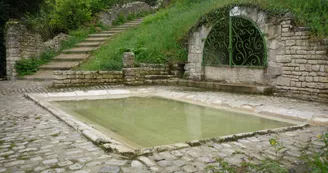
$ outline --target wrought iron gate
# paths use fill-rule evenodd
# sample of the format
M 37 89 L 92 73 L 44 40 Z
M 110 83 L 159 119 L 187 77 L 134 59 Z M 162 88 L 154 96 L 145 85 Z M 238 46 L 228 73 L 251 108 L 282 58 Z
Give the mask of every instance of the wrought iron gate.
M 267 62 L 266 56 L 267 56 L 265 39 L 263 37 L 261 32 L 258 28 L 257 25 L 250 20 L 244 17 L 238 16 L 230 16 L 229 18 L 225 18 L 220 21 L 214 25 L 207 38 L 205 43 L 203 55 L 203 65 L 210 66 L 223 66 L 228 65 L 232 67 L 235 66 L 258 67 L 266 68 Z

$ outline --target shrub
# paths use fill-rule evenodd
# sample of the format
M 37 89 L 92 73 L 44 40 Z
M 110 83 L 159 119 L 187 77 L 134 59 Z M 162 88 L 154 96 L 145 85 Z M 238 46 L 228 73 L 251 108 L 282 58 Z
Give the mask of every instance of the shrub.
M 32 59 L 23 59 L 16 62 L 15 67 L 16 71 L 19 76 L 30 75 L 34 73 L 38 70 L 38 64 L 36 59 L 34 58 L 30 58 Z
M 63 0 L 56 0 L 54 4 L 53 5 L 51 0 L 47 0 L 47 3 L 51 6 L 53 6 L 53 11 L 50 15 L 51 21 L 50 19 L 50 24 L 56 25 L 63 29 L 67 30 L 75 29 L 91 19 L 92 13 L 91 7 L 92 1 L 90 0 L 69 0 L 71 1 Z
M 33 57 L 28 59 L 22 59 L 16 62 L 15 67 L 16 71 L 19 76 L 29 75 L 33 74 L 37 71 L 39 66 L 48 62 L 57 54 L 53 51 L 45 51 L 40 57 L 40 58 Z

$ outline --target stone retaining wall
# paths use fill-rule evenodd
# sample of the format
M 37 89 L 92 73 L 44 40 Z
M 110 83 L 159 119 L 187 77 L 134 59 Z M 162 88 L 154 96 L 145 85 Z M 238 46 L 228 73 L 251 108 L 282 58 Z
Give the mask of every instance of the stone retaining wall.
M 24 25 L 17 21 L 10 21 L 6 23 L 5 41 L 6 49 L 6 74 L 8 79 L 15 79 L 17 75 L 15 68 L 16 61 L 17 61 L 23 58 L 37 57 L 43 52 L 47 50 L 59 50 L 61 46 L 61 41 L 65 40 L 69 37 L 64 34 L 60 34 L 52 39 L 46 42 L 44 42 L 40 34 L 29 31 Z
M 158 64 L 141 64 L 140 67 L 125 68 L 121 71 L 55 71 L 54 74 L 53 87 L 60 87 L 83 86 L 106 85 L 113 84 L 137 85 L 144 85 L 148 75 L 169 75 L 169 70 L 167 66 Z
M 310 37 L 309 28 L 293 26 L 290 14 L 286 14 L 282 19 L 270 18 L 267 13 L 258 9 L 250 7 L 238 7 L 238 11 L 239 15 L 247 18 L 253 21 L 258 27 L 263 34 L 267 45 L 267 67 L 263 69 L 256 68 L 230 67 L 224 67 L 202 66 L 204 44 L 207 36 L 213 27 L 209 24 L 205 24 L 195 27 L 191 33 L 189 39 L 189 44 L 188 63 L 186 66 L 186 74 L 190 80 L 199 80 L 212 81 L 235 84 L 251 84 L 269 86 L 274 88 L 277 95 L 309 100 L 313 100 L 323 102 L 328 102 L 328 45 L 327 41 L 313 41 Z
M 119 84 L 123 84 L 123 73 L 120 71 L 55 71 L 54 73 L 54 77 L 53 86 L 56 87 L 62 87 L 81 86 L 91 86 L 98 85 Z
M 281 23 L 282 30 L 281 39 L 284 48 L 283 51 L 276 56 L 276 61 L 282 69 L 281 75 L 277 79 L 275 87 L 279 95 L 300 98 L 310 100 L 328 102 L 328 46 L 315 41 L 311 41 L 309 38 L 309 31 L 306 31 L 306 28 L 294 28 L 291 20 L 287 20 Z
M 148 64 L 150 65 L 144 65 L 140 67 L 136 68 L 125 68 L 123 69 L 124 79 L 124 84 L 129 85 L 140 85 L 144 84 L 147 77 L 147 75 L 169 75 L 169 70 L 167 66 L 161 65 L 154 65 Z

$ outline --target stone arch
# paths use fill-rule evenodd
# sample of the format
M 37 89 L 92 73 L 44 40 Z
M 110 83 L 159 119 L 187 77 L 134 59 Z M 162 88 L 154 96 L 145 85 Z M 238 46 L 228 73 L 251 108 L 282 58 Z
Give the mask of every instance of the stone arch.
M 205 23 L 194 28 L 193 32 L 191 32 L 188 43 L 189 47 L 188 58 L 188 63 L 186 66 L 186 72 L 189 78 L 189 79 L 198 80 L 206 79 L 209 80 L 216 80 L 206 75 L 206 71 L 211 71 L 211 69 L 206 67 L 207 66 L 202 66 L 203 52 L 205 44 L 205 40 L 215 24 L 207 23 Z M 254 7 L 248 7 L 238 6 L 231 9 L 228 15 L 243 17 L 248 19 L 253 22 L 264 36 L 265 45 L 267 49 L 266 56 L 267 54 L 267 63 L 271 65 L 273 64 L 270 61 L 270 57 L 274 56 L 270 48 L 271 44 L 275 44 L 275 51 L 277 48 L 277 43 L 275 39 L 281 34 L 281 29 L 280 25 L 275 24 L 271 21 L 270 21 L 266 12 L 258 8 Z M 255 76 L 249 80 L 245 81 L 241 81 L 242 84 L 243 82 L 250 83 L 269 83 L 270 79 L 264 77 L 264 72 L 272 68 L 268 66 L 267 69 L 250 69 L 248 68 L 246 74 L 244 68 L 239 68 L 229 69 L 228 67 L 224 70 L 233 71 L 235 78 L 243 78 L 241 74 L 247 75 L 251 74 Z M 224 81 L 227 82 L 241 82 L 237 80 L 230 79 L 230 81 Z M 218 79 L 220 81 L 222 80 Z
M 188 63 L 185 67 L 187 78 L 194 80 L 203 80 L 224 83 L 230 83 L 240 85 L 263 85 L 272 87 L 277 95 L 316 101 L 328 102 L 328 51 L 328 42 L 324 40 L 320 42 L 319 41 L 311 40 L 309 27 L 301 27 L 293 25 L 292 14 L 288 13 L 281 15 L 274 16 L 258 7 L 249 5 L 246 7 L 239 5 L 238 7 L 234 7 L 215 10 L 204 17 L 202 17 L 198 23 L 190 32 L 189 38 Z M 222 11 L 227 15 L 231 14 L 246 17 L 253 21 L 264 35 L 265 42 L 267 46 L 267 68 L 223 67 L 202 66 L 204 43 L 216 20 L 216 14 L 222 15 Z M 216 87 L 216 83 L 212 84 Z

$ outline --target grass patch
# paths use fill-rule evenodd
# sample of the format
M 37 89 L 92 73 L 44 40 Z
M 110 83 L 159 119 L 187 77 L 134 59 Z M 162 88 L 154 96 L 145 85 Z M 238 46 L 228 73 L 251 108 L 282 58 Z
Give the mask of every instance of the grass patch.
M 187 0 L 177 0 L 166 9 L 163 9 L 153 15 L 147 16 L 139 27 L 125 32 L 118 35 L 111 40 L 109 44 L 103 46 L 93 53 L 93 58 L 81 65 L 80 69 L 85 70 L 119 70 L 123 67 L 121 58 L 124 50 L 128 49 L 135 50 L 136 58 L 137 63 L 174 63 L 187 61 L 187 40 L 189 31 L 201 18 L 201 17 L 215 9 L 222 8 L 229 5 L 239 4 L 244 3 L 249 4 L 253 4 L 272 14 L 284 14 L 290 10 L 295 16 L 295 20 L 299 26 L 310 26 L 314 37 L 325 37 L 328 32 L 328 1 L 324 0 L 315 0 L 311 1 L 297 0 L 238 0 L 234 1 L 228 0 L 197 0 L 193 1 Z

